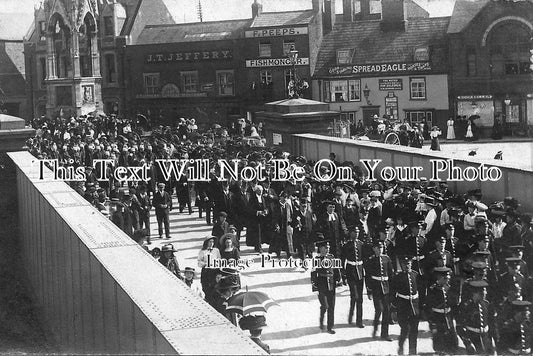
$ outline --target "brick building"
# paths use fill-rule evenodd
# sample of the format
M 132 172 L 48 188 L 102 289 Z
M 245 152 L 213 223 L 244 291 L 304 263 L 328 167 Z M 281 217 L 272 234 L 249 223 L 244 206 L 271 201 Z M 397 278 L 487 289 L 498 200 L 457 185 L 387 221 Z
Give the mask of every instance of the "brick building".
M 128 84 L 125 79 L 123 54 L 125 46 L 135 40 L 145 25 L 155 23 L 175 23 L 162 0 L 128 0 L 106 1 L 85 0 L 81 1 L 67 0 L 56 1 L 44 0 L 34 15 L 34 22 L 25 40 L 24 49 L 27 77 L 27 95 L 31 105 L 31 112 L 29 116 L 54 115 L 61 109 L 68 114 L 85 114 L 92 111 L 105 111 L 109 113 L 124 113 L 124 91 Z
M 476 125 L 483 130 L 485 135 L 490 135 L 495 119 L 501 120 L 505 126 L 505 134 L 511 134 L 516 127 L 524 124 L 533 125 L 533 75 L 530 69 L 530 50 L 533 46 L 529 39 L 533 36 L 533 3 L 529 1 L 521 1 L 457 0 L 448 29 L 450 52 L 450 91 L 451 105 L 450 110 L 458 115 L 480 115 Z
M 413 124 L 426 119 L 430 125 L 438 125 L 445 130 L 449 110 L 448 91 L 448 56 L 446 32 L 450 21 L 450 17 L 430 18 L 428 13 L 411 0 L 343 0 L 343 14 L 339 16 L 331 32 L 324 37 L 313 75 L 313 99 L 329 103 L 330 110 L 341 111 L 341 117 L 353 123 L 360 121 L 368 125 L 375 114 L 381 117 L 386 114 L 396 119 L 404 119 Z
M 0 112 L 15 116 L 27 117 L 27 104 L 25 92 L 25 76 L 26 78 L 23 50 L 24 50 L 23 39 L 26 31 L 30 24 L 27 17 L 22 14 L 0 13 Z M 16 17 L 17 21 L 13 21 Z
M 251 22 L 247 20 L 238 20 L 168 25 L 147 26 L 134 43 L 126 48 L 126 65 L 129 76 L 128 105 L 137 113 L 141 113 L 157 119 L 175 120 L 180 117 L 194 117 L 200 125 L 209 121 L 225 123 L 228 118 L 241 117 L 244 99 L 247 95 L 248 89 L 246 82 L 239 39 L 243 34 L 244 30 Z

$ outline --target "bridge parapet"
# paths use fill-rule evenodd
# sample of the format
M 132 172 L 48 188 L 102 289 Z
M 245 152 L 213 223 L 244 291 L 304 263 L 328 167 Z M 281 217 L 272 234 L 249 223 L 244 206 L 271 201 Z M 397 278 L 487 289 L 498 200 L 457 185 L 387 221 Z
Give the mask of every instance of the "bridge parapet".
M 41 180 L 35 158 L 27 152 L 12 152 L 7 155 L 15 163 L 22 257 L 39 306 L 48 325 L 64 352 L 83 353 L 128 354 L 265 354 L 253 341 L 201 299 L 193 294 L 191 290 L 65 183 L 49 179 Z

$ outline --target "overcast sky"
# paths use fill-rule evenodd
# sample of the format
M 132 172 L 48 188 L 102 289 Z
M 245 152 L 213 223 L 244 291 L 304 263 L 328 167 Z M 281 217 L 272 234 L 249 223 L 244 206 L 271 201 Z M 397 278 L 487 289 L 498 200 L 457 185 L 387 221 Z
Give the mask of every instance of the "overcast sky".
M 247 18 L 251 18 L 251 4 L 254 0 L 201 0 L 203 12 L 203 21 L 209 21 Z M 176 22 L 198 22 L 197 11 L 198 0 L 164 0 L 172 14 Z M 260 0 L 263 5 L 263 11 L 269 12 L 311 9 L 311 0 Z M 39 4 L 42 0 L 0 0 L 0 12 L 26 13 L 32 17 L 34 5 Z M 455 0 L 414 0 L 429 11 L 431 16 L 449 16 L 451 14 Z M 342 0 L 336 0 L 336 13 L 342 13 Z

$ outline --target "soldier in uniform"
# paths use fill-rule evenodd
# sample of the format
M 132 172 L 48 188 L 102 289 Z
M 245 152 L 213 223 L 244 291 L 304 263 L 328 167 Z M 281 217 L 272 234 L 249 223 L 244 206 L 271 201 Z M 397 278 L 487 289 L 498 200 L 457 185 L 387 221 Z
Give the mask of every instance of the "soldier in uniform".
M 519 265 L 520 263 L 520 270 L 524 277 L 527 279 L 529 276 L 527 263 L 523 260 L 524 254 L 524 246 L 522 245 L 514 245 L 509 247 L 509 250 L 511 254 L 510 258 L 511 257 L 519 258 L 520 260 Z
M 508 267 L 508 271 L 501 275 L 500 280 L 501 293 L 505 293 L 516 285 L 518 285 L 521 290 L 525 290 L 526 286 L 526 279 L 523 275 L 520 268 L 520 263 L 522 260 L 516 257 L 506 257 L 506 263 Z M 500 293 L 500 298 L 504 297 Z
M 458 345 L 458 340 L 453 321 L 452 315 L 456 302 L 450 292 L 450 287 L 449 283 L 451 270 L 447 267 L 435 267 L 433 271 L 437 282 L 428 288 L 426 308 L 426 312 L 433 340 L 433 347 L 435 352 L 448 353 L 456 353 Z
M 419 310 L 419 303 L 417 283 L 418 278 L 418 274 L 412 270 L 412 260 L 410 256 L 399 256 L 402 271 L 396 275 L 391 280 L 391 302 L 393 311 L 393 315 L 397 315 L 397 319 L 401 329 L 399 340 L 399 345 L 398 354 L 403 356 L 404 350 L 404 343 L 407 337 L 409 337 L 409 354 L 413 355 L 417 353 L 417 343 L 419 319 L 420 315 Z
M 460 259 L 456 250 L 458 240 L 455 234 L 455 228 L 453 224 L 450 223 L 445 225 L 446 238 L 447 242 L 446 247 L 450 253 L 452 257 L 452 274 L 456 276 L 460 274 Z
M 364 270 L 363 266 L 364 254 L 364 243 L 359 238 L 360 230 L 356 225 L 353 230 L 349 233 L 350 239 L 341 249 L 341 258 L 343 263 L 345 279 L 348 284 L 350 292 L 350 308 L 348 318 L 348 323 L 352 325 L 353 319 L 354 307 L 357 306 L 356 311 L 356 327 L 361 328 L 365 328 L 362 322 L 363 310 L 363 292 Z
M 502 346 L 504 346 L 504 353 L 508 353 L 516 355 L 531 354 L 531 340 L 533 329 L 529 317 L 529 308 L 532 303 L 528 301 L 516 300 L 512 302 L 512 315 L 510 319 L 503 324 L 500 333 Z
M 464 301 L 460 307 L 460 311 L 457 329 L 469 354 L 490 354 L 494 352 L 493 341 L 493 337 L 495 334 L 495 330 L 493 322 L 494 312 L 490 304 L 486 299 L 486 289 L 489 284 L 485 281 L 470 281 L 469 284 L 472 291 L 472 295 L 470 299 Z
M 334 315 L 336 292 L 336 288 L 340 281 L 340 273 L 338 269 L 330 268 L 332 267 L 327 268 L 327 260 L 331 260 L 335 257 L 329 253 L 329 243 L 326 239 L 316 242 L 319 254 L 317 258 L 320 262 L 320 267 L 315 269 L 311 274 L 313 289 L 318 292 L 318 296 L 320 304 L 320 321 L 319 326 L 322 331 L 324 328 L 324 317 L 327 311 L 327 331 L 331 334 L 335 334 L 334 328 Z M 323 234 L 317 233 L 318 238 L 323 238 Z
M 380 316 L 382 321 L 381 332 L 381 338 L 388 341 L 392 341 L 389 335 L 389 319 L 390 315 L 389 308 L 389 278 L 392 277 L 392 263 L 389 257 L 384 254 L 384 241 L 377 240 L 373 244 L 373 249 L 374 255 L 369 258 L 364 265 L 366 273 L 366 283 L 369 299 L 372 299 L 374 303 L 375 313 L 373 324 L 373 328 L 372 337 L 376 338 L 377 329 L 379 324 Z
M 446 250 L 446 237 L 442 236 L 435 240 L 435 245 L 436 249 L 430 252 L 425 259 L 425 263 L 426 277 L 428 280 L 429 284 L 432 284 L 436 279 L 433 273 L 434 268 L 439 267 L 448 267 L 451 269 L 453 266 L 453 261 L 452 256 L 450 252 Z

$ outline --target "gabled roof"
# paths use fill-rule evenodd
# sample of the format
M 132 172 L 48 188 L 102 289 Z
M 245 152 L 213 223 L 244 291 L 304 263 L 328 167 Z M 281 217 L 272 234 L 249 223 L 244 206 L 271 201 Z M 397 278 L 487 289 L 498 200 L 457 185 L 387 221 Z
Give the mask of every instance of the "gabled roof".
M 252 28 L 270 27 L 281 26 L 307 25 L 312 19 L 314 15 L 314 10 L 300 10 L 298 11 L 276 12 L 264 12 L 258 15 L 250 26 Z
M 0 40 L 22 41 L 27 33 L 30 26 L 34 19 L 33 14 L 29 15 L 26 13 L 4 13 L 0 12 Z
M 146 44 L 159 44 L 166 43 L 189 42 L 208 41 L 234 39 L 241 37 L 243 29 L 249 26 L 251 19 L 246 19 L 242 20 L 234 20 L 206 22 L 165 25 L 146 26 L 143 30 L 135 43 L 139 45 Z
M 336 57 L 336 51 L 340 49 L 356 49 L 352 60 L 353 64 L 389 63 L 413 62 L 414 49 L 422 47 L 430 47 L 431 70 L 436 72 L 447 71 L 447 49 L 446 32 L 450 20 L 449 16 L 440 18 L 425 18 L 409 19 L 405 31 L 385 32 L 381 30 L 381 21 L 370 21 L 348 22 L 335 24 L 333 30 L 327 35 L 323 39 L 317 60 L 314 76 L 328 76 L 328 67 L 337 66 Z
M 454 7 L 447 33 L 451 34 L 454 33 L 458 33 L 465 29 L 468 25 L 474 18 L 491 0 L 457 0 Z

